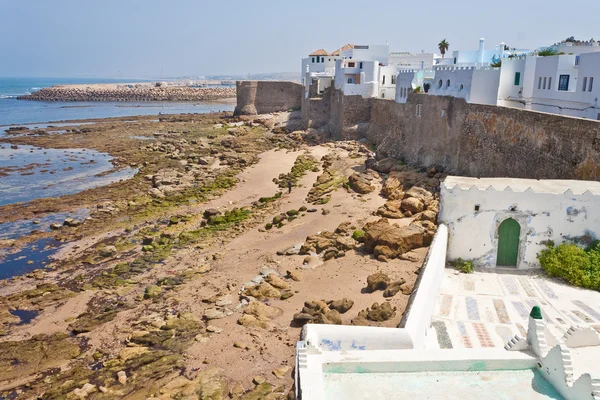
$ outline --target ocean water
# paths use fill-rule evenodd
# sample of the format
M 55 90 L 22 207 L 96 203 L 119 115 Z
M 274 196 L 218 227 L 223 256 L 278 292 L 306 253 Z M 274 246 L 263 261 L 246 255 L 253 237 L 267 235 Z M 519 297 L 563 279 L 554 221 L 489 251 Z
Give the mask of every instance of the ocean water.
M 47 102 L 16 100 L 17 96 L 31 93 L 45 87 L 63 84 L 79 84 L 140 82 L 143 80 L 129 79 L 94 79 L 90 78 L 82 79 L 60 78 L 0 78 L 0 127 L 13 125 L 70 120 L 146 115 L 189 113 L 205 113 L 213 111 L 232 111 L 235 105 L 218 102 Z

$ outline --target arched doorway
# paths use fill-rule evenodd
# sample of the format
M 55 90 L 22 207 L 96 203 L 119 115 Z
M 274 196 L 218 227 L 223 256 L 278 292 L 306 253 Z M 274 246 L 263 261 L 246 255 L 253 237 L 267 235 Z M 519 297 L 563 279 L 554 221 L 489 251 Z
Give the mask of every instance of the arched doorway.
M 498 229 L 498 242 L 497 265 L 500 266 L 517 266 L 518 252 L 519 248 L 520 226 L 518 222 L 512 218 L 508 218 L 501 223 Z

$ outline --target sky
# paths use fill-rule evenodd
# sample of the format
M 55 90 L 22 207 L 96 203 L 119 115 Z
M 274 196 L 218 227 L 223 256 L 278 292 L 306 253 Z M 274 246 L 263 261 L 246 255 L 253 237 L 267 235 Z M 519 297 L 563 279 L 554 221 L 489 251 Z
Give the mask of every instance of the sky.
M 440 40 L 445 39 L 450 43 L 450 50 L 476 50 L 480 36 L 485 38 L 487 49 L 502 41 L 515 48 L 535 48 L 549 45 L 571 36 L 581 40 L 600 39 L 600 0 L 572 0 L 567 3 L 557 0 L 450 1 L 348 0 L 297 1 L 283 0 L 91 0 L 0 0 L 0 77 L 72 77 L 147 78 L 280 72 L 300 72 L 302 58 L 320 47 L 332 51 L 347 43 L 362 44 L 390 44 L 390 51 L 435 52 Z

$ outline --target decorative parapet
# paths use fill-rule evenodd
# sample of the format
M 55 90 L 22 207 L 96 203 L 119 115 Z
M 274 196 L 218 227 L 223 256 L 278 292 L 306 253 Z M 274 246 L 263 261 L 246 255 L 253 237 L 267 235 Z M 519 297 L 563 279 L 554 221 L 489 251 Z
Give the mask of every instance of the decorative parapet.
M 563 341 L 567 347 L 572 348 L 584 347 L 593 346 L 600 346 L 600 334 L 596 330 L 591 327 L 587 327 L 571 326 L 567 331 L 563 337 Z

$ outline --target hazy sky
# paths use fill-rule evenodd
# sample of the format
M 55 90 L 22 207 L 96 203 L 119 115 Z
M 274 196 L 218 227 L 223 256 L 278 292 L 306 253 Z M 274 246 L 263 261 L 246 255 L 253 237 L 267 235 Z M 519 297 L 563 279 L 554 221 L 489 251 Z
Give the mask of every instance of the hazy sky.
M 274 72 L 300 72 L 301 57 L 320 47 L 332 51 L 346 43 L 365 44 L 383 44 L 388 40 L 391 51 L 435 51 L 437 43 L 445 37 L 450 44 L 450 53 L 457 49 L 476 49 L 479 37 L 486 37 L 486 48 L 503 41 L 512 47 L 531 48 L 548 45 L 570 36 L 580 39 L 600 38 L 600 1 L 596 0 L 509 0 L 497 1 L 447 0 L 411 1 L 389 0 L 370 1 L 344 0 L 301 1 L 277 0 L 31 0 L 0 0 L 0 76 L 153 78 L 192 75 Z

